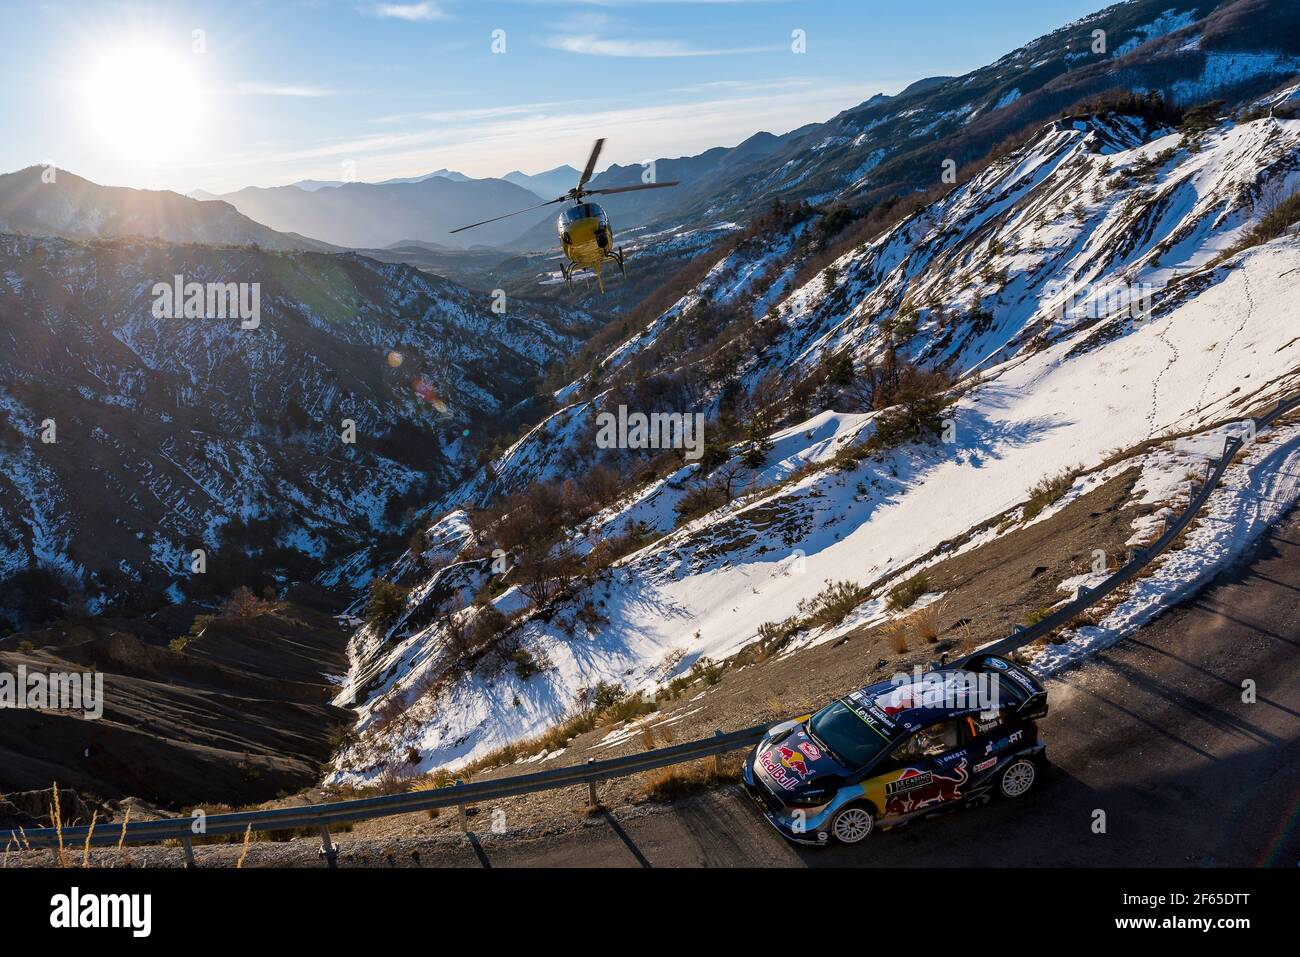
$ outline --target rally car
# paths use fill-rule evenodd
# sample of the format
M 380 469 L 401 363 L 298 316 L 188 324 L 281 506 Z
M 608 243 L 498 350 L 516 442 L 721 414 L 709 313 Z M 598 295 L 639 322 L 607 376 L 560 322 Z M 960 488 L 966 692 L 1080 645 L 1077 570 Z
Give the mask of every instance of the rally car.
M 873 684 L 834 701 L 816 713 L 776 725 L 768 731 L 743 766 L 744 786 L 768 821 L 788 840 L 822 846 L 832 837 L 844 844 L 857 844 L 878 828 L 887 829 L 932 812 L 1000 796 L 1018 799 L 1033 787 L 1045 759 L 1045 745 L 1039 740 L 1036 720 L 1047 714 L 1047 692 L 1032 674 L 1004 658 L 983 654 L 956 666 L 941 666 Z

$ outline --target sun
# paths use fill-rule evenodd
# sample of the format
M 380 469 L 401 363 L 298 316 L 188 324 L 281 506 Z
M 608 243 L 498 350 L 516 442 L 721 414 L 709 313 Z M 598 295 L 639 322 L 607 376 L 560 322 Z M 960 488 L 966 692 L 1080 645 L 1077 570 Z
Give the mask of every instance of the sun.
M 104 149 L 136 163 L 153 164 L 177 159 L 193 152 L 206 119 L 206 98 L 199 82 L 196 57 L 184 48 L 147 38 L 134 38 L 105 44 L 86 58 L 86 67 L 77 86 L 82 109 L 82 123 Z

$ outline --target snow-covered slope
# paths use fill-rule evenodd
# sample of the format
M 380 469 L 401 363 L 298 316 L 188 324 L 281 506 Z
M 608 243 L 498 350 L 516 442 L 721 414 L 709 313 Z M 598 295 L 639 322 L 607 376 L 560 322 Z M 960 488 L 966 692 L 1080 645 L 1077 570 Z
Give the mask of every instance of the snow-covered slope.
M 353 693 L 361 694 L 360 742 L 340 756 L 339 777 L 375 775 L 399 755 L 420 769 L 456 764 L 561 721 L 600 681 L 648 691 L 705 657 L 723 658 L 755 640 L 762 624 L 791 618 L 833 580 L 885 586 L 954 540 L 1023 503 L 1039 480 L 1079 466 L 1088 469 L 1158 436 L 1194 430 L 1300 388 L 1300 338 L 1289 294 L 1300 276 L 1300 238 L 1287 236 L 1228 255 L 1273 197 L 1300 186 L 1300 122 L 1266 118 L 1185 135 L 1112 115 L 1057 122 L 947 195 L 792 289 L 780 236 L 746 244 L 640 335 L 614 349 L 596 373 L 558 393 L 564 407 L 461 491 L 466 503 L 482 502 L 501 480 L 512 490 L 546 478 L 576 478 L 602 459 L 592 451 L 593 413 L 627 394 L 620 367 L 636 356 L 636 382 L 688 379 L 698 407 L 714 415 L 730 397 L 768 390 L 784 406 L 798 403 L 800 382 L 830 356 L 852 356 L 860 370 L 894 347 L 923 365 L 940 363 L 963 378 L 946 415 L 944 440 L 882 448 L 853 465 L 838 454 L 871 438 L 885 413 L 855 405 L 845 390 L 825 392 L 829 405 L 770 433 L 764 464 L 736 472 L 739 495 L 723 506 L 680 524 L 674 507 L 700 482 L 702 467 L 691 461 L 632 487 L 620 500 L 569 528 L 568 547 L 580 557 L 633 527 L 639 547 L 607 567 L 590 563 L 569 597 L 538 612 L 507 573 L 491 601 L 515 620 L 503 648 L 524 650 L 545 668 L 528 678 L 490 655 L 468 670 L 454 666 L 445 616 L 416 616 L 435 579 L 454 580 L 439 596 L 452 611 L 486 581 L 488 548 L 455 511 L 438 528 L 453 537 L 460 560 L 418 580 L 409 616 L 382 635 L 363 627 L 354 643 Z M 737 323 L 757 331 L 719 365 L 671 347 L 718 302 L 730 303 Z M 862 603 L 839 630 L 886 614 L 881 598 Z M 452 619 L 470 623 L 485 613 L 471 606 Z M 829 637 L 813 629 L 794 645 Z M 740 461 L 737 445 L 722 470 Z

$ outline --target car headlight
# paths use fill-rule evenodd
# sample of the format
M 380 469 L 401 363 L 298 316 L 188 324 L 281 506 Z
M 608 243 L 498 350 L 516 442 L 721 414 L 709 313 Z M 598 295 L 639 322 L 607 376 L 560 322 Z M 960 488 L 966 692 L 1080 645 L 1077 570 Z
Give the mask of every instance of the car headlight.
M 799 791 L 783 799 L 789 806 L 803 807 L 813 807 L 822 805 L 830 801 L 836 792 L 832 789 L 824 788 L 816 788 Z

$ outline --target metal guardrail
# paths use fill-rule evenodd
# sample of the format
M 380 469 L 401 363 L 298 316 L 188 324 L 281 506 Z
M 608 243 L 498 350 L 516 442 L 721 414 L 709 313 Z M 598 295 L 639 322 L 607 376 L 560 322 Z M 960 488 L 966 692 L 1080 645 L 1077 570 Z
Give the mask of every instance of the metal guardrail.
M 66 848 L 102 845 L 154 843 L 178 839 L 185 848 L 187 863 L 193 864 L 192 839 L 245 834 L 248 829 L 258 833 L 315 827 L 321 830 L 323 854 L 332 867 L 336 853 L 329 835 L 330 826 L 374 818 L 459 806 L 464 823 L 464 807 L 475 803 L 570 786 L 588 784 L 590 800 L 595 803 L 595 783 L 721 754 L 756 743 L 770 725 L 766 724 L 632 755 L 494 780 L 456 784 L 446 787 L 315 805 L 186 817 L 127 823 L 125 827 L 106 824 L 96 827 L 92 835 L 87 825 L 0 832 L 0 845 L 19 847 L 56 847 L 60 840 Z
M 595 783 L 722 754 L 756 743 L 770 725 L 766 724 L 728 733 L 716 732 L 713 737 L 620 757 L 500 779 L 390 795 L 305 806 L 135 822 L 125 825 L 102 824 L 91 834 L 88 825 L 0 832 L 0 845 L 20 847 L 56 847 L 61 839 L 65 847 L 104 846 L 181 841 L 188 865 L 193 866 L 192 839 L 296 829 L 319 828 L 322 841 L 321 854 L 332 868 L 338 854 L 330 836 L 330 826 L 407 813 L 458 806 L 464 828 L 466 805 L 559 788 L 587 784 L 589 802 L 596 804 Z M 1206 479 L 1185 510 L 1170 523 L 1156 543 L 1135 551 L 1133 558 L 1097 588 L 1081 588 L 1074 600 L 1043 620 L 979 649 L 975 654 L 1007 654 L 1069 623 L 1074 617 L 1136 577 L 1184 531 L 1215 490 L 1244 441 L 1235 436 L 1227 440 L 1221 457 L 1209 463 Z M 1300 406 L 1300 395 L 1280 403 L 1271 413 L 1252 421 L 1257 432 L 1270 427 L 1277 419 Z
M 1209 462 L 1205 480 L 1192 497 L 1187 508 L 1174 519 L 1166 521 L 1165 531 L 1153 544 L 1133 551 L 1133 557 L 1115 573 L 1095 588 L 1081 587 L 1072 601 L 1031 626 L 1017 628 L 1011 635 L 982 647 L 974 653 L 981 655 L 991 654 L 1004 656 L 1069 624 L 1075 617 L 1113 592 L 1134 580 L 1148 565 L 1174 542 L 1190 524 L 1217 488 L 1232 460 L 1245 443 L 1243 439 L 1234 436 L 1226 440 L 1221 457 Z M 1256 432 L 1263 431 L 1284 415 L 1300 406 L 1300 394 L 1288 400 L 1284 400 L 1271 412 L 1261 418 L 1250 420 Z

